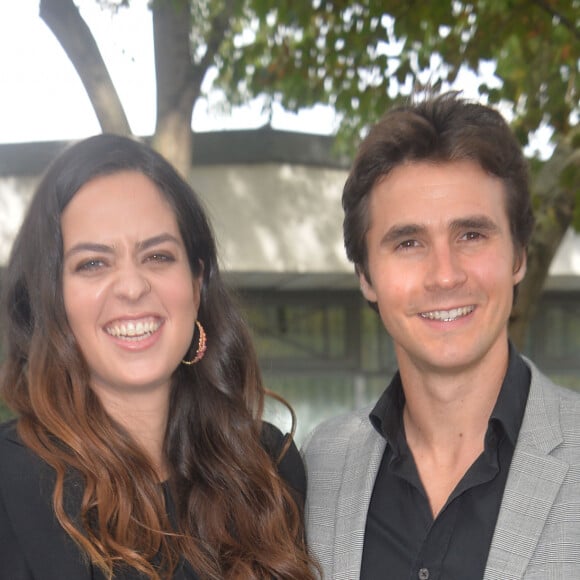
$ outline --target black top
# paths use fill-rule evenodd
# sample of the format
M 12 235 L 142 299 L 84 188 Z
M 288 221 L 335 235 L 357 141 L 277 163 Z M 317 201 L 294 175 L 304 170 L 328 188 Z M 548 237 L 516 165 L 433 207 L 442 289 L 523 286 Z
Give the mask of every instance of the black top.
M 52 493 L 54 485 L 54 471 L 22 443 L 16 432 L 16 421 L 0 425 L 0 579 L 21 580 L 60 580 L 64 578 L 103 580 L 103 576 L 99 569 L 84 562 L 80 551 L 57 522 L 52 510 Z M 280 475 L 289 487 L 300 507 L 304 504 L 306 489 L 306 478 L 301 456 L 293 442 L 277 465 Z M 287 439 L 275 426 L 264 422 L 261 443 L 276 462 Z M 173 576 L 173 580 L 198 580 L 198 576 L 188 563 L 182 563 Z M 143 576 L 132 569 L 124 569 L 115 574 L 115 580 L 142 580 Z M 82 489 L 74 482 L 69 482 L 67 504 L 75 503 L 82 494 Z M 164 489 L 170 520 L 175 514 L 167 484 Z
M 398 372 L 371 412 L 370 421 L 387 443 L 374 486 L 367 517 L 360 580 L 383 580 L 388 577 L 399 580 L 477 580 L 483 578 L 487 558 L 528 395 L 531 376 L 527 366 L 510 343 L 508 369 L 493 411 L 490 417 L 484 443 L 484 450 L 468 470 L 449 497 L 444 507 L 434 519 L 411 452 L 406 442 L 402 417 L 405 397 Z

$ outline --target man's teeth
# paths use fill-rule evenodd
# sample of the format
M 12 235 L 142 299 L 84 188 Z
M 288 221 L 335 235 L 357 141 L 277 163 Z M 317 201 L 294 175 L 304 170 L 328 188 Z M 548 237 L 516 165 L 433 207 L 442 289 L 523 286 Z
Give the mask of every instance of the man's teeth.
M 455 320 L 458 318 L 465 316 L 470 313 L 474 310 L 474 306 L 468 306 L 466 307 L 457 308 L 449 310 L 441 310 L 422 313 L 421 312 L 420 316 L 427 319 L 448 322 Z
M 160 326 L 160 322 L 151 320 L 152 321 L 139 321 L 135 322 L 131 321 L 125 323 L 112 325 L 106 328 L 106 332 L 110 335 L 116 337 L 131 340 L 139 340 L 145 338 L 157 330 Z

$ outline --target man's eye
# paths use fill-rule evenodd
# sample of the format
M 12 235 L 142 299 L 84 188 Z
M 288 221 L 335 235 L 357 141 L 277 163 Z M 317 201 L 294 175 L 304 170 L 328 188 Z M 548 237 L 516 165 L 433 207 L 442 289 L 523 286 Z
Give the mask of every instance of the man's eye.
M 476 240 L 481 238 L 483 236 L 478 232 L 468 232 L 462 237 L 467 240 Z
M 418 244 L 416 240 L 406 240 L 402 242 L 398 245 L 399 250 L 400 249 L 408 249 L 416 247 Z

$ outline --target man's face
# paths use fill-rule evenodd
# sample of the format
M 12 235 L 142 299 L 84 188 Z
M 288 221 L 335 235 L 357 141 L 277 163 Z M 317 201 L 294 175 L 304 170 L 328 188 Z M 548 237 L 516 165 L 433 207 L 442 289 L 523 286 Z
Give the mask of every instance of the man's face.
M 516 260 L 506 209 L 504 187 L 499 179 L 486 173 L 473 161 L 438 164 L 423 162 L 409 163 L 398 167 L 376 184 L 370 194 L 369 207 L 370 226 L 366 236 L 369 280 L 360 274 L 361 289 L 367 301 L 376 302 L 384 325 L 393 338 L 400 368 L 410 367 L 422 372 L 457 373 L 487 362 L 494 364 L 507 359 L 507 325 L 513 298 L 513 288 L 525 275 L 525 258 Z

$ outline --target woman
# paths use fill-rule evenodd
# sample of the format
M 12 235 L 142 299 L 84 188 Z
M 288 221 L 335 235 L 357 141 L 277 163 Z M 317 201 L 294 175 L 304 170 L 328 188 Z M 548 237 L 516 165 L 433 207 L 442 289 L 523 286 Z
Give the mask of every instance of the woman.
M 123 137 L 102 135 L 85 140 L 65 151 L 49 169 L 38 188 L 15 243 L 5 275 L 4 321 L 7 349 L 0 391 L 19 419 L 0 428 L 0 575 L 14 579 L 144 578 L 217 579 L 313 579 L 313 566 L 304 543 L 301 510 L 306 481 L 298 451 L 272 426 L 261 421 L 264 391 L 248 332 L 220 278 L 213 236 L 198 198 L 162 157 L 142 144 Z

